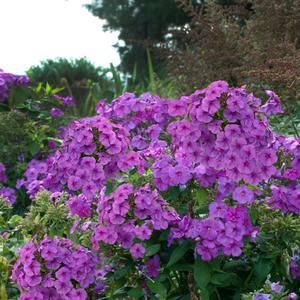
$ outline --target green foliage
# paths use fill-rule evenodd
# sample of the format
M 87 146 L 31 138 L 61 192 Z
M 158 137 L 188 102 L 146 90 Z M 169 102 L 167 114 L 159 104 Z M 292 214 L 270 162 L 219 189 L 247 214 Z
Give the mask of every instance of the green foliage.
M 33 141 L 31 137 L 30 132 L 34 128 L 32 123 L 25 114 L 17 111 L 11 111 L 9 112 L 0 112 L 0 133 L 1 131 L 0 140 L 0 161 L 4 163 L 8 166 L 16 165 L 19 157 L 22 156 L 27 159 L 31 154 L 30 147 Z
M 284 106 L 285 113 L 283 115 L 279 116 L 273 116 L 270 121 L 272 128 L 277 132 L 281 134 L 289 135 L 294 136 L 299 138 L 300 136 L 300 102 L 294 100 L 290 101 L 283 102 Z
M 82 58 L 73 60 L 69 60 L 65 58 L 59 58 L 54 60 L 50 59 L 42 62 L 37 66 L 32 66 L 27 73 L 34 84 L 38 84 L 41 82 L 45 82 L 56 88 L 62 88 L 61 94 L 71 96 L 76 100 L 77 108 L 77 116 L 84 116 L 94 114 L 94 108 L 100 98 L 105 98 L 112 99 L 114 95 L 114 90 L 113 83 L 109 77 L 109 70 L 100 67 L 96 67 L 89 61 L 85 58 Z
M 69 60 L 65 58 L 60 58 L 56 59 L 49 59 L 41 62 L 40 65 L 32 66 L 27 73 L 31 80 L 36 84 L 40 82 L 47 82 L 51 85 L 62 86 L 65 79 L 70 85 L 83 83 L 88 80 L 92 81 L 97 82 L 102 74 L 105 73 L 103 69 L 99 67 L 95 67 L 92 63 L 85 58 L 82 58 L 73 60 Z
M 189 249 L 190 247 L 190 245 L 188 241 L 184 241 L 183 243 L 174 249 L 171 253 L 170 259 L 169 260 L 166 266 L 166 268 L 170 267 L 171 266 L 180 260 L 185 254 Z
M 7 204 L 5 200 L 0 197 L 0 300 L 11 299 L 18 299 L 18 291 L 16 287 L 11 283 L 10 278 L 10 271 L 14 261 L 17 255 L 17 249 L 24 244 L 24 237 L 21 232 L 18 231 L 18 227 L 22 218 L 17 215 L 13 215 L 12 208 L 11 206 Z
M 70 228 L 70 224 L 68 224 L 67 219 L 68 212 L 65 203 L 67 195 L 63 195 L 56 199 L 55 201 L 50 199 L 50 193 L 46 191 L 42 191 L 37 194 L 35 200 L 30 206 L 29 211 L 27 212 L 21 225 L 22 230 L 24 230 L 31 235 L 35 235 L 39 238 L 43 238 L 44 234 L 57 235 L 62 236 L 67 235 L 68 231 Z

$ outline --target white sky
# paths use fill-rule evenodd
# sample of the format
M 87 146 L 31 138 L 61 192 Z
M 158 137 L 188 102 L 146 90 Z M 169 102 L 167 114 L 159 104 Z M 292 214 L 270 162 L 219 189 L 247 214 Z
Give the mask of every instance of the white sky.
M 118 33 L 104 32 L 102 30 L 103 21 L 95 17 L 85 8 L 81 5 L 93 2 L 90 0 L 0 0 L 0 69 L 9 72 L 19 74 L 24 73 L 30 66 L 38 64 L 42 60 L 59 57 L 72 58 L 79 58 L 84 56 L 98 66 L 108 66 L 111 61 L 115 65 L 119 63 L 119 57 L 116 51 L 112 46 L 118 41 L 117 37 Z

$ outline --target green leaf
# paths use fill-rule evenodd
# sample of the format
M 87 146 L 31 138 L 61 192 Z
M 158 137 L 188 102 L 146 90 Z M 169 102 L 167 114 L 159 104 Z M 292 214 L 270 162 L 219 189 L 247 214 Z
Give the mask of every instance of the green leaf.
M 157 294 L 163 298 L 158 298 L 161 299 L 165 299 L 167 294 L 167 291 L 165 286 L 160 282 L 156 280 L 147 280 L 147 285 L 148 287 L 152 292 Z
M 51 92 L 51 95 L 53 95 L 60 92 L 64 90 L 66 88 L 62 88 L 56 87 L 58 88 L 54 88 Z
M 172 201 L 174 201 L 178 199 L 180 192 L 180 188 L 177 186 L 173 186 L 175 187 L 170 187 L 165 194 L 166 194 L 166 196 L 167 200 Z
M 46 88 L 45 89 L 47 94 L 49 94 L 50 93 L 52 88 L 51 87 L 47 81 L 46 86 Z
M 115 90 L 115 97 L 117 97 L 121 95 L 123 91 L 122 81 L 120 75 L 117 71 L 113 64 L 110 64 L 110 72 L 112 73 L 113 79 Z
M 34 155 L 40 150 L 40 145 L 37 143 L 34 142 L 30 144 L 29 147 L 28 147 L 31 154 Z
M 167 268 L 170 270 L 175 271 L 189 271 L 193 270 L 193 264 L 184 263 L 182 264 L 175 264 Z
M 212 276 L 210 282 L 218 286 L 225 287 L 229 286 L 236 281 L 236 277 L 235 274 L 229 273 L 217 273 Z
M 251 219 L 252 223 L 256 223 L 257 220 L 259 216 L 259 214 L 256 208 L 257 207 L 251 206 L 249 210 L 249 212 Z
M 131 265 L 128 265 L 122 268 L 117 270 L 114 274 L 114 275 L 116 279 L 120 279 L 124 277 L 129 273 L 131 269 Z
M 201 299 L 204 300 L 210 300 L 211 298 L 210 299 L 210 294 L 208 289 L 204 289 L 206 290 L 201 290 Z
M 36 93 L 39 93 L 41 91 L 42 87 L 42 83 L 40 82 L 39 82 L 35 90 Z
M 152 256 L 157 253 L 160 249 L 160 244 L 152 244 L 154 245 L 149 245 L 151 246 L 147 247 L 146 252 L 146 256 Z
M 270 272 L 272 268 L 272 262 L 268 259 L 263 258 L 259 258 L 258 262 L 255 264 L 254 269 L 256 276 L 255 276 L 256 281 L 260 283 L 264 281 L 267 277 L 267 276 Z
M 247 263 L 245 261 L 241 260 L 231 260 L 233 261 L 228 261 L 224 263 L 223 268 L 223 270 L 228 271 L 228 270 L 230 271 L 243 270 L 247 269 Z
M 106 186 L 105 195 L 108 195 L 113 192 L 114 188 L 114 183 L 111 181 L 107 181 Z
M 129 290 L 127 294 L 132 298 L 138 299 L 139 298 L 144 295 L 143 289 L 139 287 L 134 287 L 136 288 L 131 288 L 133 289 Z
M 193 197 L 197 204 L 201 206 L 202 205 L 207 203 L 208 199 L 208 191 L 205 189 L 202 188 L 198 189 L 194 191 L 193 192 Z
M 22 219 L 22 217 L 18 215 L 13 215 L 9 220 L 8 222 L 9 226 L 13 227 L 17 225 Z
M 153 89 L 155 84 L 155 75 L 152 62 L 151 55 L 149 49 L 146 49 L 147 55 L 148 74 L 148 82 L 149 86 Z M 151 91 L 154 92 L 156 91 Z
M 207 286 L 211 279 L 211 269 L 209 263 L 205 262 L 198 258 L 195 260 L 194 269 L 194 278 L 198 287 L 202 290 L 205 290 L 206 286 Z
M 5 286 L 4 284 L 1 284 L 0 294 L 1 298 L 0 299 L 3 300 L 8 300 L 8 297 Z
M 172 254 L 171 255 L 168 263 L 166 267 L 168 267 L 174 264 L 182 258 L 189 249 L 190 247 L 190 243 L 188 241 L 184 241 L 183 243 L 173 250 Z

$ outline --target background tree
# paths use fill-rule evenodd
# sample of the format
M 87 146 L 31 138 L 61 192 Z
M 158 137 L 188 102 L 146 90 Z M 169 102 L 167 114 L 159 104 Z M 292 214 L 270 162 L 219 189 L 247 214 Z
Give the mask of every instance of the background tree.
M 146 0 L 95 0 L 86 7 L 96 16 L 102 19 L 106 20 L 105 30 L 119 31 L 119 39 L 122 41 L 116 45 L 121 57 L 121 69 L 123 72 L 132 73 L 135 66 L 136 66 L 137 73 L 140 78 L 145 78 L 147 73 L 147 57 L 145 47 L 137 42 L 149 40 L 164 41 L 166 37 L 165 35 L 168 30 L 173 27 L 185 24 L 190 18 L 179 8 L 174 0 L 154 0 L 150 1 Z M 153 57 L 153 64 L 158 67 L 162 60 Z M 193 0 L 195 4 L 200 1 Z
M 65 58 L 59 58 L 55 59 L 49 59 L 41 62 L 40 65 L 32 66 L 27 73 L 34 84 L 38 84 L 40 82 L 48 82 L 53 87 L 61 87 L 64 89 L 59 93 L 68 96 L 72 96 L 76 101 L 76 105 L 77 109 L 81 115 L 85 115 L 87 110 L 93 106 L 91 103 L 97 103 L 102 98 L 112 99 L 115 93 L 114 88 L 114 84 L 109 73 L 112 69 L 107 69 L 95 66 L 85 58 L 81 58 L 73 60 L 69 60 Z
M 121 58 L 121 71 L 131 74 L 135 68 L 138 78 L 142 81 L 146 79 L 147 75 L 147 60 L 146 47 L 151 41 L 155 43 L 166 42 L 173 46 L 178 44 L 182 40 L 178 37 L 168 33 L 179 26 L 183 26 L 191 20 L 190 16 L 177 6 L 176 0 L 104 0 L 93 0 L 93 2 L 86 6 L 94 15 L 107 21 L 104 30 L 120 31 L 119 38 L 120 42 L 116 45 Z M 163 66 L 164 59 L 154 54 L 152 57 L 153 64 L 156 72 L 163 77 L 166 75 Z M 191 0 L 190 3 L 195 8 L 199 8 L 206 1 L 200 0 Z M 222 5 L 230 5 L 235 2 L 232 0 L 216 0 L 216 2 Z
M 237 0 L 230 7 L 218 4 L 213 1 L 208 1 L 201 11 L 190 5 L 190 0 L 177 0 L 178 5 L 191 17 L 190 23 L 184 27 L 179 28 L 175 34 L 179 35 L 184 40 L 183 47 L 179 48 L 161 47 L 164 57 L 168 57 L 166 61 L 167 69 L 184 93 L 189 92 L 214 80 L 223 79 L 235 85 L 248 83 L 259 89 L 266 88 L 272 88 L 285 99 L 294 99 L 299 97 L 300 77 L 299 65 L 300 61 L 300 45 L 299 41 L 300 23 L 300 0 L 285 1 L 281 0 L 270 1 L 266 0 Z

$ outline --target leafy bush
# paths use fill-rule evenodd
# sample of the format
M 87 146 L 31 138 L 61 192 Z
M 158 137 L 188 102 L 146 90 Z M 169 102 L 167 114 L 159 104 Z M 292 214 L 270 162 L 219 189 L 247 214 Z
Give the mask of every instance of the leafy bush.
M 89 61 L 85 58 L 83 58 L 72 60 L 68 60 L 64 58 L 57 58 L 59 59 L 42 61 L 39 66 L 33 66 L 26 72 L 35 85 L 41 82 L 48 82 L 51 86 L 63 88 L 61 92 L 63 96 L 70 96 L 76 99 L 77 107 L 77 112 L 79 116 L 84 116 L 92 113 L 88 111 L 88 108 L 92 108 L 97 103 L 89 101 L 97 101 L 102 98 L 108 98 L 110 99 L 114 96 L 113 83 L 107 74 L 108 74 L 109 70 L 100 67 L 96 67 Z

